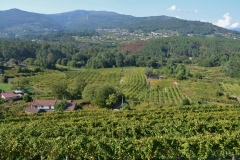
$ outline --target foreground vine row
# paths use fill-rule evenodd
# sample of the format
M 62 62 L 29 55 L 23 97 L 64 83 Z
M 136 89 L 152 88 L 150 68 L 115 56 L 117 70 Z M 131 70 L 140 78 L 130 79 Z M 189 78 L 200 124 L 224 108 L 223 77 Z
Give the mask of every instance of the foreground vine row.
M 188 158 L 194 158 L 205 159 L 209 157 L 225 157 L 234 154 L 240 154 L 240 121 L 239 123 L 240 106 L 216 106 L 194 107 L 190 107 L 166 108 L 150 110 L 141 110 L 123 111 L 117 112 L 105 110 L 91 111 L 81 111 L 65 113 L 52 113 L 48 114 L 9 116 L 0 122 L 0 159 L 24 159 L 60 159 L 64 158 L 77 159 L 165 159 Z

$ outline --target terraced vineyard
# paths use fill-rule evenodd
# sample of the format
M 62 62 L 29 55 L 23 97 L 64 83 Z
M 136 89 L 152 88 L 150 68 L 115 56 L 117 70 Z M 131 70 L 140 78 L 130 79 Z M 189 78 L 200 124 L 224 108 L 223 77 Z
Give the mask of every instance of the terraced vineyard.
M 235 83 L 236 84 L 232 84 L 222 83 L 221 85 L 224 91 L 229 94 L 232 95 L 236 96 L 240 96 L 240 86 L 239 85 Z
M 202 81 L 183 81 L 175 82 L 172 78 L 157 80 L 159 79 L 148 79 L 144 74 L 144 68 L 138 67 L 130 67 L 128 68 L 120 68 L 98 69 L 81 69 L 70 71 L 61 72 L 59 71 L 49 71 L 41 73 L 35 76 L 28 77 L 30 85 L 34 87 L 41 95 L 47 97 L 51 96 L 51 91 L 48 87 L 53 83 L 58 81 L 62 81 L 68 84 L 73 82 L 74 78 L 79 77 L 84 80 L 88 84 L 100 84 L 105 85 L 105 84 L 113 86 L 120 92 L 124 93 L 128 100 L 134 101 L 145 104 L 148 103 L 159 105 L 181 105 L 183 99 L 187 99 L 194 103 L 200 101 L 204 103 L 212 102 L 217 103 L 237 104 L 238 102 L 227 98 L 226 96 L 217 96 L 216 93 L 222 90 L 224 91 L 223 95 L 227 95 L 238 97 L 240 96 L 240 86 L 236 83 L 231 84 L 229 83 L 210 83 Z
M 95 83 L 106 84 L 115 85 L 119 85 L 121 78 L 121 74 L 116 72 L 117 71 L 111 71 L 111 72 L 99 70 L 84 70 L 82 71 L 72 71 L 64 72 L 69 80 L 74 79 L 72 78 L 79 77 L 83 79 L 83 80 L 89 84 Z
M 118 89 L 122 91 L 127 97 L 131 97 L 135 96 L 136 98 L 140 98 L 142 94 L 143 94 L 147 91 L 147 87 L 148 85 L 146 80 L 146 76 L 143 74 L 135 73 L 137 74 L 132 74 L 126 75 L 123 77 L 122 77 L 120 85 L 119 84 Z
M 136 102 L 137 101 L 142 102 L 153 102 L 157 104 L 180 105 L 183 98 L 190 98 L 186 95 L 185 95 L 183 91 L 178 87 L 173 84 L 167 87 L 161 88 L 158 87 L 150 88 L 150 82 L 143 73 L 140 73 L 136 71 L 128 72 L 117 72 L 113 69 L 114 70 L 109 70 L 109 72 L 107 72 L 103 70 L 96 70 L 88 71 L 90 70 L 77 71 L 79 72 L 73 71 L 65 72 L 65 75 L 66 73 L 68 79 L 72 79 L 77 76 L 81 77 L 83 79 L 88 83 L 90 84 L 95 83 L 105 84 L 109 84 L 114 86 L 119 90 L 124 93 L 127 97 L 128 98 L 134 98 Z M 157 83 L 161 83 L 165 80 L 157 80 Z
M 183 92 L 180 88 L 176 86 L 171 86 L 173 87 L 166 87 L 161 89 L 161 88 L 152 89 L 146 92 L 142 98 L 144 101 L 145 102 L 153 102 L 159 104 L 177 105 L 181 105 L 183 99 L 185 98 L 190 99 L 187 95 L 183 93 Z

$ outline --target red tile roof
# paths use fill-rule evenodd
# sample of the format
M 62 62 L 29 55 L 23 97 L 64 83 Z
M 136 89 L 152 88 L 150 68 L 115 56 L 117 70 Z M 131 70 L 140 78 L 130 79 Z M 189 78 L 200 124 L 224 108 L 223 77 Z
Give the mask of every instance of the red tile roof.
M 35 100 L 32 102 L 32 106 L 54 106 L 56 104 L 57 100 Z
M 21 97 L 21 95 L 12 93 L 13 92 L 5 92 L 7 93 L 2 93 L 2 97 L 5 98 L 10 98 Z

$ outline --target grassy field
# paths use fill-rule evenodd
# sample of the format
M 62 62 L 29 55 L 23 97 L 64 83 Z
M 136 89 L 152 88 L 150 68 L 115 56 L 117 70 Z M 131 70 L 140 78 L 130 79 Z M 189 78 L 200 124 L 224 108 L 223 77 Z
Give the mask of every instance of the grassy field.
M 0 89 L 5 91 L 6 92 L 12 91 L 11 86 L 11 85 L 4 83 L 0 83 Z

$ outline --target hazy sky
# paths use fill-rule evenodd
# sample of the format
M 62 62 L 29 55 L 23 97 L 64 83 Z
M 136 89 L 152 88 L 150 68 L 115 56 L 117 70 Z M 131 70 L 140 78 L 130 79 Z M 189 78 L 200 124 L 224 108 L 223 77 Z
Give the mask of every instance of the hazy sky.
M 191 20 L 195 20 L 208 22 L 227 28 L 240 28 L 240 0 L 0 0 L 0 11 L 7 10 L 13 8 L 17 8 L 23 10 L 31 12 L 42 13 L 48 14 L 59 13 L 76 10 L 84 10 L 107 11 L 111 11 L 116 12 L 122 14 L 131 15 L 139 17 L 150 16 L 154 16 L 165 15 L 182 19 Z

